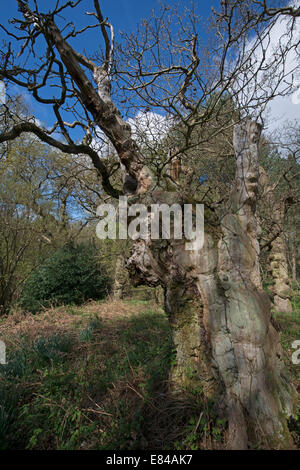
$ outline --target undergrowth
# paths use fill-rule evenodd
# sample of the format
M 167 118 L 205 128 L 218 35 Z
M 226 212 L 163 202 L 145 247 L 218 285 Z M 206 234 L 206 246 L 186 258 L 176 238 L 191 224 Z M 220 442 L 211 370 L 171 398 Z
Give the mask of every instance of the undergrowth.
M 94 302 L 82 307 L 65 307 L 29 317 L 19 317 L 3 320 L 0 325 L 0 333 L 7 345 L 7 364 L 0 367 L 0 449 L 39 449 L 44 450 L 61 449 L 130 450 L 138 449 L 165 450 L 189 450 L 222 448 L 226 429 L 226 421 L 216 417 L 214 403 L 205 400 L 201 388 L 187 391 L 185 398 L 181 399 L 170 396 L 167 387 L 168 376 L 174 356 L 167 318 L 159 307 L 148 301 L 127 301 L 123 302 Z M 293 315 L 273 314 L 282 328 L 282 343 L 288 357 L 292 354 L 291 343 L 299 337 L 300 325 L 299 305 L 295 303 Z M 298 413 L 290 424 L 296 440 L 300 430 Z M 296 384 L 299 388 L 299 366 L 288 364 Z

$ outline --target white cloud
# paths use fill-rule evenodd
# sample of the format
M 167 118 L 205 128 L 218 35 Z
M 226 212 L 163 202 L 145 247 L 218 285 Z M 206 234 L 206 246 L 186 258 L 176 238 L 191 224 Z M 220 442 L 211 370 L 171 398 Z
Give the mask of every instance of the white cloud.
M 3 104 L 5 104 L 6 100 L 6 89 L 5 84 L 1 79 L 0 81 L 0 105 Z
M 300 65 L 299 46 L 298 51 L 294 49 L 290 50 L 286 57 L 285 68 L 285 72 L 287 76 L 286 80 L 293 83 L 293 93 L 286 96 L 279 96 L 270 101 L 269 105 L 267 107 L 267 118 L 266 122 L 268 130 L 271 131 L 280 126 L 287 120 L 299 120 L 300 116 L 300 99 L 297 100 L 297 95 L 299 98 L 300 80 Z M 273 53 L 276 53 L 282 40 L 281 38 L 286 34 L 289 27 L 290 21 L 288 18 L 284 17 L 276 22 L 276 24 L 271 33 L 271 41 Z M 300 40 L 300 20 L 295 25 L 292 40 L 295 42 Z M 283 91 L 286 84 L 282 83 L 279 88 L 279 91 Z
M 300 58 L 299 49 L 291 48 L 285 57 L 284 66 L 281 60 L 280 51 L 284 49 L 288 44 L 296 44 L 300 39 L 300 21 L 296 18 L 292 35 L 290 35 L 291 18 L 286 16 L 280 16 L 270 31 L 269 36 L 263 41 L 262 48 L 258 48 L 252 58 L 253 67 L 258 69 L 262 57 L 263 49 L 266 53 L 265 61 L 263 65 L 272 64 L 272 69 L 258 72 L 257 82 L 261 88 L 257 87 L 257 91 L 253 94 L 255 83 L 250 83 L 244 98 L 247 103 L 251 105 L 251 101 L 249 97 L 253 96 L 252 104 L 255 105 L 257 98 L 264 93 L 270 93 L 276 80 L 283 76 L 283 79 L 276 90 L 276 94 L 280 95 L 281 93 L 286 96 L 275 96 L 268 104 L 263 114 L 265 129 L 267 132 L 271 133 L 284 124 L 285 121 L 292 121 L 299 120 L 300 116 Z M 128 120 L 129 124 L 131 125 L 133 138 L 140 144 L 146 144 L 149 146 L 153 146 L 163 138 L 172 126 L 171 119 L 151 111 L 145 112 L 139 111 L 135 117 Z M 253 46 L 254 38 L 249 44 L 249 51 Z M 288 87 L 290 92 L 286 94 Z M 241 77 L 241 82 L 244 78 L 248 77 Z M 294 88 L 290 89 L 292 83 Z
M 160 141 L 166 134 L 171 125 L 170 119 L 157 113 L 149 111 L 145 112 L 139 111 L 135 117 L 128 120 L 132 130 L 132 137 L 140 144 L 147 144 L 156 143 Z
M 300 86 L 300 64 L 299 45 L 297 50 L 293 46 L 299 42 L 300 38 L 300 22 L 297 18 L 291 30 L 291 18 L 286 16 L 279 16 L 277 20 L 262 41 L 248 59 L 251 64 L 250 68 L 252 75 L 252 79 L 248 82 L 250 75 L 248 65 L 245 69 L 245 72 L 240 74 L 233 88 L 238 94 L 238 100 L 246 110 L 253 105 L 252 111 L 254 115 L 259 113 L 263 110 L 263 115 L 265 127 L 269 132 L 273 131 L 287 120 L 292 120 L 299 119 L 300 115 L 300 92 L 298 93 Z M 255 44 L 256 38 L 248 42 L 247 53 L 249 54 Z M 275 96 L 267 105 L 264 111 L 264 100 L 274 92 Z

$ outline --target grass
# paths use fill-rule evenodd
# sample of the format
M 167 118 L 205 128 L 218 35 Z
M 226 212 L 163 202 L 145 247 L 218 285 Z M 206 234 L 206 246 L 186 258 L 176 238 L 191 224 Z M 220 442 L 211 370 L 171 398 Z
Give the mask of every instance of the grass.
M 19 312 L 0 321 L 0 336 L 7 345 L 8 364 L 0 368 L 0 449 L 64 449 L 127 450 L 140 449 L 163 450 L 214 448 L 222 447 L 225 423 L 214 415 L 213 403 L 205 402 L 201 390 L 192 390 L 185 400 L 176 399 L 168 394 L 166 385 L 173 354 L 170 332 L 166 316 L 154 302 L 137 299 L 117 302 L 91 302 L 81 307 L 64 306 L 35 315 L 24 315 Z M 300 337 L 300 305 L 296 298 L 294 312 L 289 315 L 278 313 L 274 315 L 282 330 L 282 342 L 295 384 L 299 388 L 299 367 L 290 362 L 292 341 Z M 299 430 L 299 415 L 291 424 L 295 437 Z
M 129 302 L 104 303 L 93 302 L 81 308 L 68 307 L 51 310 L 39 315 L 9 317 L 0 325 L 0 334 L 7 344 L 8 364 L 1 367 L 0 396 L 0 448 L 27 449 L 88 449 L 133 448 L 146 445 L 146 441 L 141 432 L 146 407 L 157 384 L 165 381 L 169 365 L 170 335 L 167 319 L 160 309 L 152 310 L 147 302 Z

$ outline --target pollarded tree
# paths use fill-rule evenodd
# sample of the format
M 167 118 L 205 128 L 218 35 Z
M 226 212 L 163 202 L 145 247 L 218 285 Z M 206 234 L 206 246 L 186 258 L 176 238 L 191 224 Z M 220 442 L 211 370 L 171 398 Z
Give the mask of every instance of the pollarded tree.
M 224 413 L 229 422 L 228 447 L 243 449 L 252 444 L 273 448 L 285 448 L 293 446 L 286 422 L 293 411 L 293 389 L 283 363 L 278 334 L 271 324 L 269 300 L 261 285 L 259 262 L 258 226 L 256 216 L 258 173 L 258 143 L 262 127 L 250 118 L 259 117 L 271 97 L 291 91 L 292 84 L 284 67 L 288 54 L 297 47 L 294 36 L 295 24 L 299 16 L 299 8 L 269 8 L 265 2 L 230 0 L 222 3 L 221 11 L 213 11 L 207 44 L 201 38 L 197 7 L 185 12 L 163 7 L 161 15 L 144 22 L 137 36 L 129 36 L 119 62 L 114 62 L 114 37 L 112 25 L 103 17 L 98 0 L 94 0 L 94 11 L 87 14 L 94 20 L 78 31 L 72 22 L 65 28 L 57 25 L 59 14 L 69 8 L 73 10 L 81 1 L 69 1 L 44 14 L 38 8 L 38 2 L 18 1 L 20 17 L 12 20 L 16 27 L 14 32 L 2 27 L 10 41 L 2 54 L 0 76 L 9 83 L 25 88 L 39 103 L 52 107 L 55 118 L 53 128 L 43 127 L 35 120 L 18 122 L 0 135 L 0 142 L 11 141 L 24 132 L 35 134 L 38 138 L 70 155 L 88 155 L 102 179 L 103 190 L 113 198 L 127 193 L 131 202 L 143 202 L 148 205 L 154 202 L 189 202 L 180 185 L 172 191 L 162 182 L 166 166 L 192 148 L 210 148 L 222 132 L 228 137 L 233 132 L 233 151 L 236 169 L 231 195 L 215 207 L 206 206 L 206 225 L 204 245 L 200 251 L 185 251 L 183 240 L 140 240 L 135 243 L 128 265 L 135 282 L 164 286 L 165 307 L 170 319 L 178 360 L 172 371 L 171 384 L 174 391 L 181 391 L 191 379 L 202 387 L 204 394 L 215 401 L 219 413 Z M 154 138 L 147 141 L 148 150 L 134 135 L 135 121 L 125 121 L 117 105 L 123 102 L 133 111 L 138 105 L 145 111 L 159 109 L 167 116 L 166 125 L 170 140 L 167 156 L 161 158 L 156 149 L 162 144 Z M 88 57 L 72 46 L 73 39 L 93 28 L 100 28 L 103 42 L 103 53 Z M 111 142 L 121 163 L 123 190 L 115 182 L 115 166 L 102 159 L 99 141 L 103 136 Z M 288 31 L 275 54 L 269 52 L 270 39 L 280 15 L 287 19 Z M 237 112 L 228 114 L 228 107 L 219 104 L 229 92 Z M 171 140 L 174 118 L 182 133 L 179 144 Z M 122 100 L 113 95 L 113 78 L 126 95 Z M 74 141 L 73 129 L 80 129 L 83 136 L 82 142 Z M 152 152 L 153 165 L 149 165 L 148 156 Z M 58 94 L 49 93 L 51 84 Z
M 263 139 L 261 143 L 260 156 L 260 161 L 259 216 L 263 231 L 260 241 L 262 256 L 267 258 L 266 267 L 272 281 L 271 290 L 274 300 L 274 306 L 276 310 L 284 312 L 291 312 L 292 306 L 290 301 L 291 293 L 292 263 L 289 267 L 288 247 L 291 242 L 291 236 L 290 232 L 295 233 L 295 229 L 291 225 L 291 214 L 299 204 L 299 129 L 297 125 L 288 121 L 282 129 L 267 140 Z

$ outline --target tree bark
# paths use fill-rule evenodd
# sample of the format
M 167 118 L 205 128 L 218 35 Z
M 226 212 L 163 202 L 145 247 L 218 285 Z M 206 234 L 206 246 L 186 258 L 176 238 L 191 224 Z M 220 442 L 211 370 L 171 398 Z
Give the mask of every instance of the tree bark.
M 262 448 L 291 448 L 293 444 L 287 425 L 287 420 L 293 409 L 294 390 L 284 365 L 278 333 L 271 324 L 270 303 L 268 295 L 262 290 L 259 267 L 259 244 L 257 238 L 260 229 L 255 217 L 258 182 L 258 154 L 257 145 L 260 133 L 259 125 L 249 120 L 245 120 L 234 128 L 234 145 L 236 157 L 236 180 L 233 188 L 227 213 L 220 218 L 219 228 L 205 227 L 205 239 L 203 248 L 198 251 L 186 251 L 182 240 L 138 240 L 127 263 L 136 284 L 163 285 L 165 293 L 165 309 L 169 317 L 176 354 L 176 364 L 172 367 L 171 376 L 172 389 L 177 392 L 196 383 L 206 396 L 214 398 L 216 403 L 220 403 L 220 413 L 226 412 L 228 420 L 228 448 L 245 449 L 257 444 Z
M 271 251 L 269 258 L 270 262 L 270 270 L 272 275 L 273 281 L 272 291 L 274 295 L 274 306 L 275 310 L 287 313 L 292 313 L 292 305 L 290 299 L 290 283 L 288 273 L 288 265 L 286 253 L 286 246 L 283 233 L 272 242 L 272 246 Z

